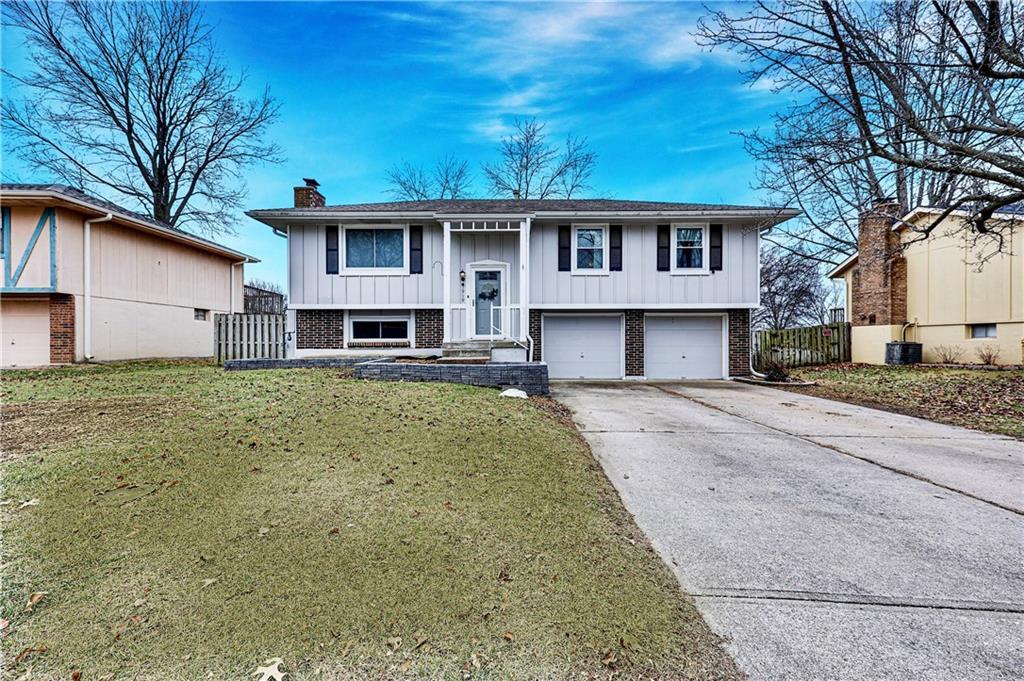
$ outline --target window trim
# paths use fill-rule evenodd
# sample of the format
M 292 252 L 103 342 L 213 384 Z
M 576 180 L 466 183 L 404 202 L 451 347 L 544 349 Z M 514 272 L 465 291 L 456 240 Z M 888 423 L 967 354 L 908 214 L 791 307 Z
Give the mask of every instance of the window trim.
M 411 342 L 413 332 L 411 315 L 350 315 L 348 317 L 347 327 L 345 330 L 346 341 L 357 344 L 372 343 L 396 343 Z M 355 338 L 352 329 L 354 322 L 406 322 L 406 336 L 403 338 Z
M 998 338 L 998 323 L 993 322 L 991 323 L 971 323 L 967 325 L 967 339 L 970 340 L 990 341 Z M 974 336 L 974 327 L 992 327 L 993 331 L 993 335 L 989 336 Z
M 572 228 L 571 253 L 571 266 L 570 271 L 572 275 L 581 276 L 604 276 L 609 274 L 610 261 L 609 223 L 573 223 Z M 578 268 L 577 250 L 578 246 L 578 233 L 580 229 L 587 230 L 601 229 L 602 233 L 602 268 Z
M 409 275 L 410 262 L 409 253 L 409 224 L 393 224 L 383 223 L 381 224 L 339 224 L 339 276 L 394 276 Z M 346 231 L 351 230 L 382 230 L 387 229 L 402 232 L 402 257 L 403 263 L 401 267 L 348 267 L 347 262 L 347 236 Z
M 670 223 L 670 273 L 674 275 L 710 275 L 709 247 L 710 227 L 708 222 L 698 223 Z M 682 228 L 700 228 L 702 232 L 702 268 L 686 268 L 678 267 L 678 238 L 677 231 Z

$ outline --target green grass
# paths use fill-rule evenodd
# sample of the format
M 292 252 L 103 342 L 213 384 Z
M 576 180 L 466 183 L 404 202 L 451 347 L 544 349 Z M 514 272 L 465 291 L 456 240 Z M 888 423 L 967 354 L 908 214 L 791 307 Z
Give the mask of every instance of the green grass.
M 798 377 L 817 382 L 816 386 L 792 390 L 838 400 L 852 402 L 978 430 L 1024 439 L 1024 371 L 1002 371 L 968 370 L 927 367 L 909 367 L 854 365 L 831 366 L 802 368 L 792 372 Z
M 282 657 L 292 678 L 408 677 L 555 678 L 619 675 L 629 678 L 737 678 L 737 671 L 666 568 L 653 554 L 577 434 L 530 401 L 497 398 L 496 391 L 454 385 L 359 382 L 331 370 L 228 372 L 203 364 L 148 363 L 3 374 L 4 500 L 2 617 L 11 621 L 2 644 L 8 660 L 27 648 L 46 648 L 23 657 L 16 670 L 32 669 L 34 678 L 67 678 L 78 669 L 84 678 L 244 678 L 267 658 Z M 47 592 L 30 613 L 24 607 L 33 592 Z

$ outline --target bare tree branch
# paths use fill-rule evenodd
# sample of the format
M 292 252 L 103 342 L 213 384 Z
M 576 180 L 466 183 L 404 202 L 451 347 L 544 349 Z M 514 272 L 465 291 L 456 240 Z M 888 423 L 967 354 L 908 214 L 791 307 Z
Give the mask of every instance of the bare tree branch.
M 894 197 L 906 212 L 922 203 L 966 212 L 965 230 L 1003 245 L 1014 221 L 990 219 L 1004 207 L 1024 200 L 1024 19 L 1015 3 L 942 0 L 905 0 L 887 3 L 863 3 L 844 0 L 760 0 L 745 10 L 716 10 L 701 22 L 697 35 L 707 46 L 732 48 L 746 58 L 748 80 L 770 82 L 775 91 L 788 93 L 795 102 L 776 116 L 771 132 L 744 134 L 749 152 L 760 162 L 759 187 L 785 204 L 799 204 L 805 217 L 783 225 L 775 240 L 793 252 L 824 262 L 839 262 L 856 248 L 856 215 L 878 200 Z M 946 215 L 939 215 L 914 229 L 927 237 Z
M 230 231 L 245 194 L 242 172 L 254 163 L 278 161 L 279 148 L 263 139 L 279 108 L 267 91 L 250 100 L 243 97 L 244 77 L 231 77 L 214 51 L 209 28 L 203 21 L 199 4 L 188 2 L 130 3 L 75 0 L 60 4 L 41 1 L 3 3 L 4 22 L 23 31 L 32 67 L 27 73 L 2 72 L 26 93 L 22 101 L 3 100 L 4 145 L 34 168 L 58 181 L 103 194 L 124 197 L 157 220 L 211 234 Z
M 597 154 L 589 150 L 587 138 L 568 136 L 563 147 L 559 149 L 548 144 L 544 124 L 533 119 L 515 121 L 515 131 L 501 141 L 499 148 L 499 158 L 496 162 L 483 164 L 483 172 L 492 196 L 525 199 L 573 198 L 589 187 L 588 181 L 597 160 Z

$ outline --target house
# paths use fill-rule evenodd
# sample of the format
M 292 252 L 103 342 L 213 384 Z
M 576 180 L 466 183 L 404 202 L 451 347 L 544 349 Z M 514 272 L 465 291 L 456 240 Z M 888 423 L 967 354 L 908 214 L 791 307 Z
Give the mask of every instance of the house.
M 3 281 L 0 290 L 0 362 L 4 366 L 35 366 L 83 361 L 165 357 L 199 357 L 213 355 L 214 336 L 213 313 L 241 310 L 244 263 L 257 262 L 252 257 L 172 227 L 67 186 L 38 184 L 1 184 L 2 230 L 0 253 Z
M 942 209 L 923 207 L 901 216 L 898 204 L 883 201 L 861 216 L 857 252 L 830 272 L 828 277 L 846 280 L 846 315 L 852 326 L 852 357 L 855 362 L 884 364 L 886 342 L 904 339 L 922 344 L 924 362 L 940 362 L 948 350 L 966 363 L 979 363 L 979 348 L 999 348 L 998 364 L 1024 364 L 1024 205 L 1016 204 L 995 215 L 993 220 L 1014 221 L 1002 252 L 987 255 L 971 244 L 962 226 L 963 214 L 954 213 L 937 226 L 930 237 L 924 240 L 910 227 L 934 220 Z
M 717 378 L 749 374 L 750 311 L 759 305 L 759 243 L 761 231 L 797 214 L 792 209 L 595 199 L 547 200 L 447 200 L 328 205 L 314 179 L 294 189 L 294 207 L 248 211 L 248 215 L 274 229 L 288 241 L 289 329 L 294 333 L 292 356 L 312 357 L 354 353 L 489 355 L 493 358 L 546 361 L 551 378 Z

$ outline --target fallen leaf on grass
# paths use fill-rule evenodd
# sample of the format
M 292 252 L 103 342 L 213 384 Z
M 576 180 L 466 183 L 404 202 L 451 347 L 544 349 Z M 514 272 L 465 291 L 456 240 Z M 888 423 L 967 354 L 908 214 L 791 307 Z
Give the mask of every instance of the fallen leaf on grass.
M 329 530 L 328 534 L 331 535 L 335 535 L 339 533 L 341 528 L 337 527 L 333 527 Z
M 48 648 L 44 646 L 38 647 L 27 647 L 20 652 L 14 659 L 14 663 L 20 663 L 32 653 L 44 653 L 48 651 Z
M 267 535 L 270 531 L 270 527 L 260 527 L 258 531 L 258 536 L 263 536 Z
M 397 671 L 402 674 L 407 673 L 411 667 L 413 661 L 407 660 L 397 667 Z
M 203 586 L 202 588 L 205 588 L 217 582 L 219 578 L 208 578 L 202 580 Z
M 25 610 L 27 613 L 33 610 L 34 606 L 38 604 L 48 592 L 35 592 L 30 595 Z
M 506 639 L 511 642 L 514 641 L 514 636 L 512 632 L 510 631 L 506 631 L 503 635 L 505 639 Z
M 414 639 L 416 643 L 413 649 L 417 650 L 423 646 L 429 641 L 428 637 L 421 635 L 416 635 Z
M 71 675 L 71 681 L 80 681 L 81 677 L 81 671 L 79 670 L 74 670 Z
M 19 510 L 28 507 L 35 506 L 39 505 L 40 501 L 37 497 L 33 499 L 27 500 L 20 504 L 18 507 Z

